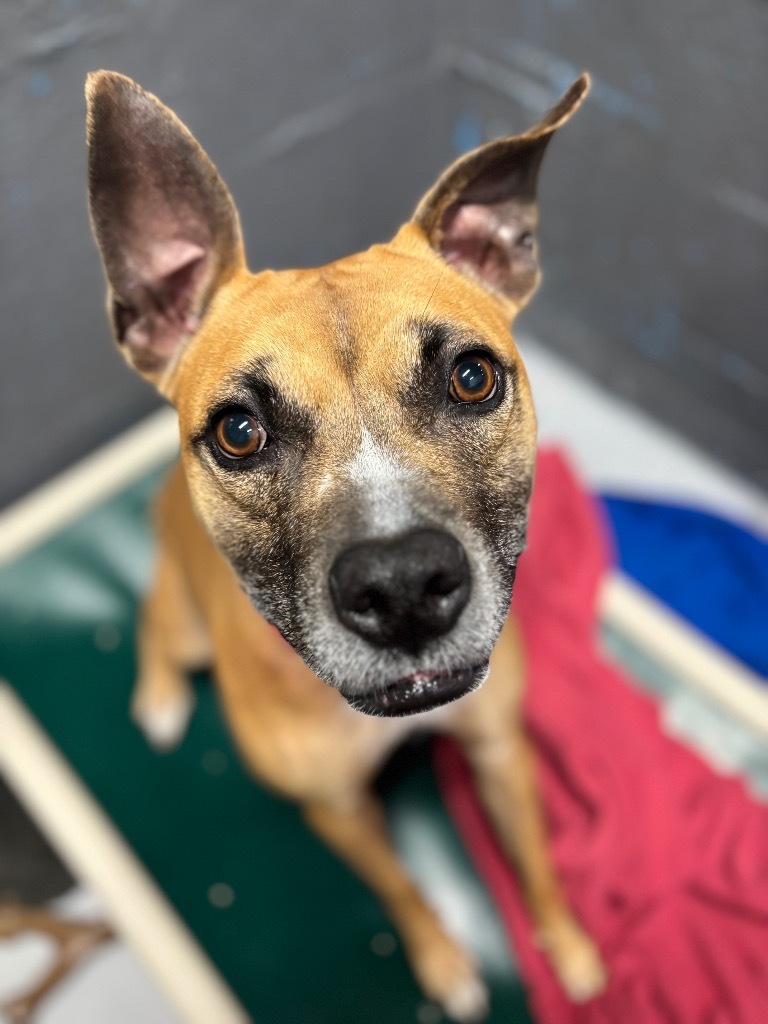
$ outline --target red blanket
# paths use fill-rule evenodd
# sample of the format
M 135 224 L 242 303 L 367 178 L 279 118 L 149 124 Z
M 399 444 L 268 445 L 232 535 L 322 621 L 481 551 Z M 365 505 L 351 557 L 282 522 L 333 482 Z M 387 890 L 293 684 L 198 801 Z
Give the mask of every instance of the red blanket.
M 457 749 L 446 741 L 436 747 L 436 766 L 445 798 L 481 874 L 485 877 L 513 941 L 537 1021 L 549 1024 L 768 1024 L 768 808 L 750 798 L 741 781 L 718 775 L 696 755 L 661 731 L 656 704 L 601 654 L 597 633 L 596 600 L 599 584 L 611 561 L 602 515 L 558 453 L 550 451 L 539 455 L 528 547 L 520 562 L 513 606 L 522 626 L 528 665 L 526 718 L 538 757 L 540 785 L 549 824 L 553 857 L 571 904 L 601 948 L 611 976 L 607 991 L 587 1005 L 571 1006 L 563 996 L 546 961 L 533 944 L 531 926 L 514 873 L 505 863 L 474 796 L 468 771 Z

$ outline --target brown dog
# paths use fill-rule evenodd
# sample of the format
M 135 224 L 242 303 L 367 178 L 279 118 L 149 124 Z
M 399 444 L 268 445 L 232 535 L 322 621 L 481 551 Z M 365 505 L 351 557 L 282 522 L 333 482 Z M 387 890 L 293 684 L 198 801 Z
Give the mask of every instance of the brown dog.
M 534 413 L 525 371 L 509 332 L 510 319 L 527 303 L 538 282 L 535 191 L 538 168 L 551 136 L 577 109 L 589 85 L 583 75 L 539 123 L 523 135 L 493 142 L 459 159 L 440 179 L 392 241 L 317 269 L 251 274 L 246 268 L 237 211 L 213 164 L 173 113 L 127 78 L 99 71 L 87 83 L 90 198 L 93 224 L 108 278 L 110 318 L 124 355 L 179 411 L 182 460 L 159 498 L 160 553 L 154 587 L 143 609 L 134 714 L 152 741 L 167 746 L 181 737 L 192 704 L 186 669 L 212 664 L 232 732 L 246 764 L 261 781 L 301 803 L 307 821 L 375 890 L 398 929 L 413 969 L 425 993 L 461 1022 L 483 1017 L 486 992 L 468 955 L 447 933 L 406 874 L 388 840 L 369 783 L 389 751 L 409 729 L 429 727 L 451 734 L 462 744 L 501 842 L 521 874 L 538 934 L 563 985 L 574 1000 L 588 999 L 603 987 L 605 975 L 598 952 L 566 906 L 549 861 L 529 750 L 519 719 L 523 675 L 515 625 L 507 616 L 516 564 L 524 542 L 536 443 Z

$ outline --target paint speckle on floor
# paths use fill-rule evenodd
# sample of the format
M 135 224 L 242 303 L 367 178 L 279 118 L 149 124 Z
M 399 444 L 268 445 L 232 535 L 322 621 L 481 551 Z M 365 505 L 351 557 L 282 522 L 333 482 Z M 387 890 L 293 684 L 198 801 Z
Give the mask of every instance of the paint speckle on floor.
M 419 1024 L 439 1024 L 444 1020 L 442 1012 L 436 1004 L 430 1002 L 426 1002 L 419 1005 L 416 1011 L 416 1019 Z
M 225 774 L 229 765 L 229 760 L 227 756 L 223 751 L 212 749 L 206 751 L 203 755 L 201 761 L 202 767 L 205 773 L 212 776 L 221 776 Z
M 215 883 L 208 889 L 208 897 L 210 904 L 219 909 L 226 909 L 234 904 L 235 898 L 235 893 L 232 887 L 225 883 Z
M 372 951 L 376 956 L 387 957 L 393 954 L 397 947 L 397 940 L 390 932 L 379 932 L 372 937 L 370 945 Z
M 111 653 L 115 651 L 120 647 L 122 640 L 122 634 L 119 628 L 113 624 L 109 623 L 101 623 L 94 629 L 93 638 L 93 642 L 96 649 L 104 653 Z

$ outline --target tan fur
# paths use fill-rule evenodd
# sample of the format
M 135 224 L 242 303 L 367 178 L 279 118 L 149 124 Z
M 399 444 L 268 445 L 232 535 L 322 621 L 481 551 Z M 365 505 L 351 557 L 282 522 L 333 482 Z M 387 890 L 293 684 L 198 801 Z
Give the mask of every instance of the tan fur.
M 459 986 L 474 977 L 474 966 L 442 926 L 408 878 L 384 834 L 382 819 L 369 787 L 382 761 L 407 730 L 402 719 L 375 719 L 353 712 L 335 690 L 320 683 L 294 652 L 252 608 L 224 559 L 218 554 L 193 511 L 182 472 L 176 468 L 159 501 L 159 537 L 164 557 L 183 568 L 189 591 L 182 596 L 171 587 L 161 569 L 142 624 L 142 643 L 154 634 L 156 648 L 143 659 L 141 681 L 147 713 L 161 712 L 169 695 L 162 685 L 169 661 L 177 665 L 179 687 L 185 687 L 182 666 L 195 663 L 200 636 L 190 637 L 190 650 L 164 651 L 169 616 L 176 615 L 180 631 L 192 610 L 208 623 L 215 675 L 233 736 L 246 764 L 261 782 L 302 804 L 308 823 L 375 889 L 401 933 L 415 973 L 428 995 L 445 1004 Z M 587 998 L 602 987 L 605 975 L 595 948 L 566 907 L 548 855 L 531 754 L 520 720 L 524 667 L 516 625 L 510 617 L 492 656 L 490 677 L 479 691 L 435 713 L 440 731 L 456 738 L 463 746 L 476 776 L 478 789 L 505 850 L 520 871 L 540 939 L 566 989 L 576 999 Z M 162 609 L 162 622 L 152 618 L 152 608 Z
M 525 370 L 509 331 L 509 318 L 529 295 L 503 299 L 445 262 L 429 234 L 478 156 L 462 161 L 446 195 L 435 189 L 424 200 L 416 217 L 388 243 L 317 269 L 251 274 L 243 265 L 239 248 L 223 269 L 213 295 L 192 296 L 203 322 L 159 373 L 153 362 L 151 376 L 178 411 L 183 453 L 158 502 L 159 557 L 153 589 L 144 607 L 140 636 L 140 676 L 134 699 L 133 714 L 160 747 L 179 737 L 191 705 L 186 670 L 210 659 L 229 725 L 244 762 L 261 782 L 301 804 L 307 822 L 374 888 L 397 927 L 415 973 L 425 992 L 458 1020 L 481 1019 L 485 994 L 470 958 L 448 934 L 406 874 L 390 844 L 370 784 L 385 757 L 410 729 L 426 725 L 457 738 L 469 758 L 480 794 L 504 848 L 521 875 L 534 922 L 560 980 L 574 999 L 590 998 L 606 979 L 598 952 L 564 903 L 547 851 L 531 753 L 520 722 L 525 662 L 513 618 L 507 621 L 491 657 L 489 678 L 479 690 L 433 711 L 408 718 L 376 718 L 354 712 L 338 690 L 321 682 L 251 603 L 217 544 L 228 553 L 240 544 L 268 547 L 273 538 L 268 506 L 274 493 L 257 474 L 223 474 L 195 448 L 193 439 L 205 431 L 213 405 L 229 397 L 232 380 L 257 357 L 268 364 L 276 388 L 299 407 L 311 409 L 321 426 L 298 494 L 291 495 L 293 517 L 301 528 L 333 515 L 335 502 L 343 495 L 345 466 L 366 431 L 387 440 L 389 451 L 451 509 L 470 514 L 473 499 L 465 467 L 471 463 L 491 498 L 530 478 L 535 454 L 535 418 Z M 403 397 L 418 345 L 407 326 L 420 317 L 462 325 L 516 368 L 514 400 L 467 431 L 417 431 L 404 411 Z M 546 139 L 577 105 L 587 86 L 583 82 L 526 139 Z M 109 209 L 109 194 L 98 210 Z
M 362 421 L 386 436 L 397 438 L 395 447 L 407 465 L 430 475 L 446 496 L 460 501 L 463 482 L 445 456 L 444 443 L 430 444 L 403 428 L 395 387 L 410 365 L 412 350 L 403 346 L 402 325 L 415 310 L 460 323 L 471 322 L 481 337 L 493 338 L 518 367 L 518 398 L 514 411 L 524 427 L 516 437 L 503 419 L 496 419 L 472 438 L 474 462 L 492 464 L 498 446 L 515 444 L 524 463 L 532 468 L 535 445 L 535 420 L 526 373 L 509 330 L 507 317 L 496 301 L 440 261 L 417 226 L 408 223 L 391 242 L 318 269 L 252 275 L 243 269 L 217 292 L 204 325 L 161 388 L 178 409 L 182 438 L 204 428 L 212 395 L 223 392 L 222 383 L 256 354 L 274 361 L 274 376 L 284 392 L 317 411 L 323 422 L 327 443 L 315 454 L 304 494 L 306 515 L 312 515 L 323 496 L 322 483 L 328 473 L 336 474 L 340 459 L 359 445 Z M 228 495 L 222 495 L 221 481 L 211 482 L 188 447 L 181 452 L 197 512 L 210 527 L 225 514 L 236 522 L 238 502 L 250 502 L 252 481 L 227 480 Z M 359 350 L 353 392 L 340 366 L 337 317 L 342 313 L 349 336 L 365 336 L 366 347 Z

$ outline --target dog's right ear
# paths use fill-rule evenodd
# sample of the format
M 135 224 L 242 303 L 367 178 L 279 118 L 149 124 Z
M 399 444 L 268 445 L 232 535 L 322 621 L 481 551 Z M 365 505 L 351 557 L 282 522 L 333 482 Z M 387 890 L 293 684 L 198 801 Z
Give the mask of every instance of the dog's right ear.
M 546 114 L 524 134 L 490 142 L 460 157 L 421 200 L 413 219 L 432 247 L 446 262 L 494 295 L 509 316 L 514 316 L 528 301 L 536 289 L 540 277 L 535 232 L 538 217 L 536 197 L 538 172 L 546 149 L 555 132 L 572 117 L 586 96 L 590 81 L 588 74 L 582 74 Z
M 89 75 L 86 83 L 90 205 L 92 224 L 108 278 L 110 311 L 114 332 L 128 361 L 141 373 L 159 384 L 163 374 L 198 327 L 214 290 L 245 262 L 238 217 L 232 198 L 213 164 L 188 130 L 166 106 L 127 77 L 112 72 L 100 71 Z

